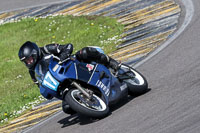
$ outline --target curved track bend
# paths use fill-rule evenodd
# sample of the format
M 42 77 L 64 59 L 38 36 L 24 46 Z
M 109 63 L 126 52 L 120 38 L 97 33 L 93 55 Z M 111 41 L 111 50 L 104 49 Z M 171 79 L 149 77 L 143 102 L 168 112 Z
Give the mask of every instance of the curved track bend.
M 181 132 L 186 133 L 198 133 L 200 129 L 200 89 L 200 53 L 199 55 L 200 48 L 199 44 L 200 40 L 199 36 L 200 30 L 200 4 L 199 0 L 193 0 L 195 11 L 193 19 L 189 25 L 179 37 L 175 40 L 164 50 L 138 67 L 138 70 L 142 72 L 147 78 L 149 83 L 150 91 L 142 96 L 132 98 L 124 104 L 122 103 L 123 106 L 118 108 L 114 108 L 112 114 L 106 118 L 98 121 L 88 120 L 87 118 L 74 116 L 68 116 L 62 113 L 60 113 L 37 126 L 26 131 L 29 132 L 57 132 L 62 133 L 66 132 L 81 133 L 92 133 L 96 132 L 113 133 L 173 133 Z M 180 17 L 184 20 L 184 15 Z

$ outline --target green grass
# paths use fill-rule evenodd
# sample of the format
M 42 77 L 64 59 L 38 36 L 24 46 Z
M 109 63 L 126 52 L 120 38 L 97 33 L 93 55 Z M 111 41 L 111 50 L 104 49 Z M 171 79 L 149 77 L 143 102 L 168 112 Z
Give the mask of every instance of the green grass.
M 26 41 L 31 41 L 36 42 L 40 46 L 44 46 L 45 44 L 56 43 L 62 44 L 71 43 L 74 45 L 74 52 L 86 46 L 100 46 L 105 50 L 105 54 L 115 50 L 116 40 L 108 39 L 115 36 L 119 36 L 123 31 L 123 25 L 117 23 L 116 19 L 105 17 L 94 16 L 90 17 L 84 16 L 79 17 L 67 16 L 55 16 L 57 17 L 37 18 L 31 18 L 23 19 L 19 22 L 11 23 L 4 24 L 0 26 L 0 77 L 0 125 L 2 120 L 9 119 L 13 119 L 13 112 L 20 110 L 24 106 L 29 103 L 35 100 L 40 95 L 39 90 L 36 85 L 33 84 L 28 72 L 27 68 L 19 61 L 18 56 L 18 51 L 21 45 Z M 116 38 L 119 39 L 119 37 Z

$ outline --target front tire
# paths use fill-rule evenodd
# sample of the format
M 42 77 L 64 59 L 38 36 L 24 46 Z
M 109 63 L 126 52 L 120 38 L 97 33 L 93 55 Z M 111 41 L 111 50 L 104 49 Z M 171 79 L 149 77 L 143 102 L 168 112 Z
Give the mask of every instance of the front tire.
M 127 65 L 123 64 L 121 65 L 121 69 L 122 69 L 128 72 L 127 74 L 129 74 L 127 75 L 131 77 L 128 79 L 122 80 L 127 83 L 129 90 L 129 94 L 134 94 L 139 95 L 144 93 L 147 92 L 148 88 L 148 83 L 145 77 L 140 73 L 136 70 Z
M 92 117 L 98 118 L 102 118 L 108 115 L 109 111 L 109 107 L 106 104 L 101 98 L 94 94 L 93 93 L 92 100 L 91 100 L 86 97 L 77 89 L 72 89 L 66 94 L 65 99 L 68 103 L 71 108 L 77 112 L 81 114 L 86 115 Z
M 62 101 L 62 109 L 64 113 L 69 114 L 71 115 L 77 113 L 71 108 L 70 107 L 66 101 Z

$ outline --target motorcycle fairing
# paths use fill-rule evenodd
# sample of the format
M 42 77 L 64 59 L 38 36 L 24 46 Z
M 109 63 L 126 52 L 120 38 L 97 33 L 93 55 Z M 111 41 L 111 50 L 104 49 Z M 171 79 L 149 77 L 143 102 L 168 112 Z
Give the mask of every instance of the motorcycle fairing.
M 47 99 L 53 99 L 51 98 L 55 97 L 59 99 L 61 99 L 63 98 L 59 96 L 56 91 L 50 89 L 41 85 L 40 86 L 40 94 Z
M 58 63 L 52 59 L 51 60 L 49 66 L 49 70 L 52 75 L 59 81 L 62 82 L 67 79 L 76 79 L 78 78 L 77 73 L 76 67 L 75 66 L 73 62 L 72 61 L 68 61 L 63 63 L 60 65 L 58 65 Z
M 46 74 L 42 83 L 43 86 L 47 87 L 52 90 L 57 91 L 57 89 L 60 83 L 51 75 L 49 71 L 46 73 Z
M 95 71 L 96 65 L 84 63 L 76 63 L 75 66 L 76 64 L 77 74 L 78 78 L 76 79 L 86 82 L 87 84 L 90 79 L 94 71 Z M 88 67 L 91 66 L 93 67 Z
M 57 62 L 52 59 L 49 65 L 49 70 L 52 75 L 59 81 L 62 82 L 66 80 L 67 79 L 74 79 L 82 81 L 87 83 L 98 88 L 100 88 L 99 89 L 105 98 L 106 99 L 106 103 L 108 103 L 108 97 L 110 93 L 110 85 L 111 77 L 112 77 L 109 70 L 104 66 L 99 64 L 89 64 L 80 62 L 76 60 L 74 61 L 68 61 L 60 65 L 56 66 L 57 64 Z M 100 77 L 101 75 L 101 73 L 105 73 L 104 76 Z M 56 68 L 55 70 L 55 66 Z
M 49 74 L 51 74 L 59 83 L 63 82 L 67 79 L 73 79 L 82 81 L 87 83 L 98 88 L 100 90 L 104 97 L 106 104 L 108 104 L 110 100 L 113 101 L 118 98 L 119 93 L 115 90 L 117 89 L 117 91 L 120 87 L 120 83 L 118 83 L 118 81 L 110 72 L 104 65 L 98 64 L 89 64 L 94 66 L 91 68 L 90 69 L 87 63 L 83 63 L 76 60 L 70 60 L 60 65 L 59 66 L 56 60 L 55 62 L 53 58 L 52 58 L 49 65 Z M 50 89 L 48 88 L 50 87 L 41 86 L 41 94 L 45 97 L 49 94 L 60 99 L 62 99 L 57 94 L 56 90 Z M 111 90 L 111 86 L 115 88 L 117 88 Z

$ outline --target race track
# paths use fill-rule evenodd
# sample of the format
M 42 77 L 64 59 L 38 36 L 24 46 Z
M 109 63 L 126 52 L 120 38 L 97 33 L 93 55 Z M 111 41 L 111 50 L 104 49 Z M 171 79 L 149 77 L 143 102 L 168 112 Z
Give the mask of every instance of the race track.
M 35 1 L 31 0 L 16 0 L 18 1 L 14 0 L 1 0 L 0 3 L 0 12 L 11 11 L 21 9 L 33 7 L 35 7 L 39 5 L 46 5 L 52 3 L 57 3 L 65 1 L 71 1 L 69 0 L 56 0 L 58 1 L 54 0 L 33 0 Z
M 141 96 L 135 97 L 131 97 L 119 106 L 112 109 L 112 114 L 101 120 L 95 121 L 82 116 L 78 117 L 77 115 L 69 116 L 61 112 L 41 123 L 25 131 L 27 132 L 38 133 L 55 133 L 53 132 L 62 133 L 138 133 L 199 133 L 200 129 L 200 56 L 199 52 L 200 48 L 199 44 L 200 40 L 199 36 L 200 28 L 200 0 L 192 0 L 193 2 L 195 11 L 192 20 L 189 25 L 171 44 L 158 54 L 141 65 L 137 69 L 145 75 L 149 83 L 150 91 Z M 17 8 L 21 8 L 25 6 L 31 6 L 54 1 L 56 0 L 40 0 L 34 1 L 17 0 L 19 2 L 8 0 L 0 3 L 0 7 L 1 11 Z M 184 15 L 183 13 L 179 20 L 184 20 Z

